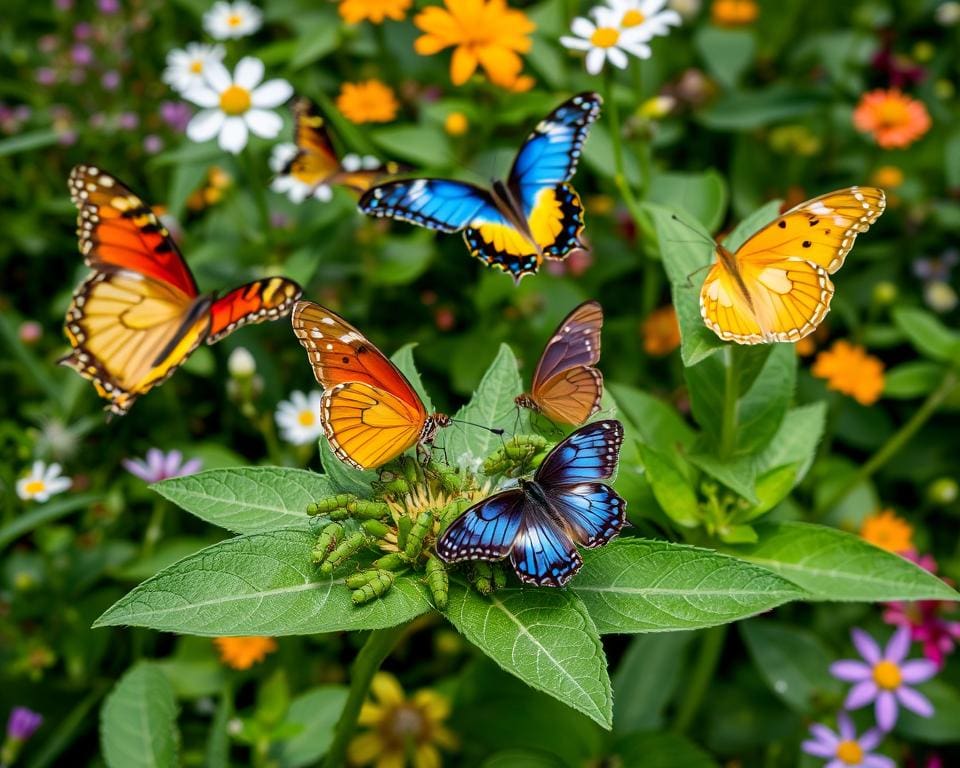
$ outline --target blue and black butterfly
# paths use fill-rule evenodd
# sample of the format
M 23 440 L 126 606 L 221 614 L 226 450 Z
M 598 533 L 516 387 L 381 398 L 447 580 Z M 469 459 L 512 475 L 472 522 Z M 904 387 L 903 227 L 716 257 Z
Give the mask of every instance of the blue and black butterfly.
M 525 274 L 535 274 L 544 258 L 563 259 L 572 250 L 583 246 L 579 238 L 584 226 L 582 205 L 576 192 L 568 182 L 573 177 L 590 125 L 598 118 L 602 101 L 597 93 L 587 92 L 575 96 L 557 108 L 539 123 L 518 152 L 506 182 L 495 180 L 489 190 L 464 182 L 440 179 L 414 179 L 389 182 L 369 189 L 359 200 L 360 210 L 372 216 L 393 218 L 446 233 L 462 231 L 471 254 L 489 266 L 508 272 L 518 282 Z
M 472 506 L 451 524 L 437 541 L 436 552 L 444 562 L 453 563 L 468 560 L 500 561 L 508 557 L 518 577 L 524 582 L 542 586 L 563 586 L 577 573 L 583 562 L 576 544 L 591 548 L 601 546 L 616 537 L 625 523 L 626 502 L 609 486 L 599 481 L 609 479 L 616 471 L 624 429 L 618 420 L 603 420 L 581 427 L 556 446 L 542 462 L 531 481 L 521 480 L 519 487 L 498 493 Z

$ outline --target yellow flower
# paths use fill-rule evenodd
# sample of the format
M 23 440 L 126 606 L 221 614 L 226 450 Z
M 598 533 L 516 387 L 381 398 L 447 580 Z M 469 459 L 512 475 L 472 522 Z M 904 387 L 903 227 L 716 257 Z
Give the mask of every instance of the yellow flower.
M 866 353 L 865 348 L 850 343 L 844 340 L 837 340 L 829 350 L 821 352 L 817 357 L 811 369 L 812 374 L 819 378 L 826 379 L 828 388 L 853 397 L 862 405 L 871 405 L 879 399 L 884 387 L 884 367 L 882 361 Z
M 872 183 L 879 187 L 889 190 L 899 187 L 904 182 L 904 173 L 898 166 L 886 165 L 880 167 L 875 170 L 872 176 Z
M 396 21 L 402 21 L 411 5 L 413 0 L 342 0 L 339 5 L 339 12 L 342 18 L 349 24 L 356 24 L 364 20 L 368 20 L 372 23 L 377 24 L 383 23 L 385 19 L 389 18 Z
M 395 119 L 399 106 L 392 89 L 378 79 L 371 79 L 364 82 L 342 84 L 340 93 L 337 99 L 337 107 L 343 115 L 353 123 L 382 122 L 389 122 Z
M 667 355 L 678 347 L 681 341 L 676 312 L 672 305 L 668 305 L 653 311 L 643 322 L 641 328 L 644 350 L 648 355 L 659 356 Z
M 213 642 L 219 650 L 222 662 L 228 666 L 240 670 L 248 669 L 255 664 L 261 662 L 270 653 L 274 652 L 277 648 L 277 644 L 274 638 L 270 637 L 223 637 L 215 638 Z
M 395 676 L 379 671 L 372 680 L 371 691 L 374 701 L 364 702 L 357 724 L 371 728 L 354 737 L 348 748 L 349 761 L 356 765 L 373 765 L 377 768 L 402 768 L 408 764 L 407 757 L 413 758 L 411 764 L 414 768 L 439 768 L 441 764 L 440 748 L 447 750 L 457 748 L 457 739 L 443 724 L 450 714 L 450 705 L 447 698 L 431 690 L 419 690 L 408 699 Z
M 899 517 L 891 509 L 885 509 L 876 514 L 866 517 L 861 527 L 860 534 L 863 539 L 877 547 L 896 553 L 902 553 L 913 549 L 913 528 L 907 521 Z
M 747 25 L 755 21 L 759 13 L 758 4 L 753 0 L 714 0 L 711 9 L 711 14 L 713 22 L 718 25 L 728 27 Z
M 447 133 L 452 136 L 460 136 L 466 133 L 469 127 L 469 123 L 468 119 L 464 113 L 457 111 L 447 115 L 444 122 L 444 128 Z
M 448 47 L 454 47 L 451 63 L 451 80 L 456 85 L 462 85 L 473 75 L 479 64 L 494 84 L 507 89 L 517 91 L 528 90 L 533 84 L 532 78 L 520 75 L 524 63 L 518 54 L 529 52 L 532 46 L 530 34 L 536 28 L 523 11 L 509 8 L 504 0 L 444 0 L 445 8 L 434 6 L 426 8 L 414 18 L 415 25 L 425 33 L 416 40 L 414 46 L 416 52 L 421 55 L 433 55 Z

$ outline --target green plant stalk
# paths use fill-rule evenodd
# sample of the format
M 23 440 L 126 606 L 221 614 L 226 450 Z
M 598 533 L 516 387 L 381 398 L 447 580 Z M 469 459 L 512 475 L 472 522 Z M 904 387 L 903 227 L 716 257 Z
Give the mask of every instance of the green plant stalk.
M 253 195 L 260 222 L 260 230 L 259 234 L 261 242 L 269 246 L 272 232 L 266 184 L 261 174 L 258 158 L 248 146 L 243 152 L 245 162 L 248 187 Z M 266 247 L 266 252 L 269 256 L 272 251 Z
M 153 554 L 156 545 L 162 536 L 164 520 L 167 509 L 167 503 L 164 499 L 157 497 L 154 503 L 152 513 L 145 531 L 141 551 L 141 556 L 146 559 Z
M 721 625 L 704 630 L 699 651 L 686 693 L 679 706 L 672 730 L 679 734 L 685 734 L 692 724 L 705 696 L 719 661 L 727 631 L 727 625 Z
M 351 682 L 348 697 L 334 731 L 334 738 L 323 764 L 327 768 L 339 768 L 346 764 L 346 752 L 373 677 L 406 629 L 406 624 L 372 631 L 357 656 L 351 668 Z
M 727 345 L 723 353 L 725 358 L 724 393 L 719 454 L 721 458 L 726 459 L 732 455 L 736 445 L 737 415 L 738 393 L 736 383 L 735 354 L 732 345 Z
M 608 68 L 606 74 L 606 108 L 609 116 L 611 141 L 614 155 L 615 173 L 615 183 L 623 198 L 631 215 L 638 227 L 643 227 L 644 218 L 631 188 L 626 177 L 625 170 L 619 109 L 613 91 L 613 75 L 612 70 Z
M 904 446 L 924 425 L 956 387 L 958 383 L 958 372 L 952 368 L 947 370 L 941 382 L 935 390 L 931 392 L 910 419 L 893 435 L 863 464 L 846 485 L 840 487 L 814 510 L 814 517 L 819 518 L 840 502 L 856 487 L 867 480 L 899 452 Z

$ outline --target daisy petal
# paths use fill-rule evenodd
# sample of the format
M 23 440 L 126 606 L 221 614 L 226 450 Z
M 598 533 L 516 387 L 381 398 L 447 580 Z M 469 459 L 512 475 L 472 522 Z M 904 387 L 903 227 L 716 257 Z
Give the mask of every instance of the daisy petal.
M 222 128 L 219 135 L 219 144 L 220 148 L 233 154 L 238 154 L 246 145 L 248 138 L 248 130 L 247 125 L 243 119 L 239 117 L 231 117 L 224 120 Z
M 589 74 L 594 75 L 599 74 L 603 67 L 606 56 L 603 49 L 597 48 L 592 48 L 587 54 L 585 62 L 586 69 Z
M 292 96 L 293 92 L 293 88 L 287 81 L 280 79 L 274 79 L 264 83 L 255 89 L 251 95 L 251 102 L 253 107 L 262 108 L 272 108 L 280 106 Z
M 243 118 L 251 132 L 260 137 L 269 139 L 274 138 L 279 134 L 283 127 L 283 122 L 279 115 L 271 111 L 259 109 L 251 109 L 245 114 Z
M 856 649 L 863 659 L 871 665 L 874 665 L 881 660 L 881 651 L 878 645 L 872 637 L 864 631 L 858 628 L 854 628 L 851 633 L 853 643 Z
M 834 677 L 847 682 L 858 682 L 870 678 L 872 675 L 871 667 L 859 661 L 851 660 L 841 660 L 831 664 L 830 668 L 830 672 Z
M 890 691 L 882 691 L 877 696 L 876 701 L 875 712 L 878 726 L 885 731 L 890 731 L 896 723 L 898 711 L 897 700 L 896 696 Z
M 213 109 L 203 110 L 193 117 L 187 127 L 186 131 L 188 138 L 195 142 L 202 142 L 210 140 L 219 133 L 224 125 L 225 117 L 221 111 Z
M 251 91 L 257 87 L 262 81 L 264 72 L 264 66 L 263 62 L 256 58 L 247 56 L 241 59 L 236 66 L 234 73 L 234 81 L 236 85 Z
M 223 91 L 232 85 L 230 74 L 224 65 L 218 61 L 209 61 L 204 68 L 204 76 L 208 84 L 218 93 Z
M 928 717 L 932 716 L 934 712 L 934 708 L 930 701 L 922 694 L 914 689 L 902 685 L 896 692 L 896 697 L 905 708 L 923 717 Z
M 816 757 L 825 758 L 829 758 L 834 756 L 836 750 L 835 745 L 830 745 L 822 743 L 818 741 L 810 740 L 802 742 L 802 748 L 805 753 Z
M 876 683 L 872 680 L 863 680 L 852 687 L 846 698 L 844 705 L 845 709 L 857 709 L 864 706 L 874 700 L 878 694 L 878 689 Z
M 205 85 L 194 85 L 185 89 L 181 94 L 184 99 L 204 108 L 214 108 L 219 106 L 220 100 L 219 94 Z
M 915 659 L 907 661 L 900 665 L 901 679 L 906 683 L 911 684 L 922 683 L 932 678 L 938 671 L 938 665 L 934 661 L 927 659 Z
M 588 40 L 596 30 L 596 25 L 588 19 L 584 17 L 576 17 L 571 24 L 571 30 L 575 35 Z
M 561 44 L 568 49 L 577 50 L 589 50 L 593 47 L 589 40 L 577 37 L 565 36 L 560 38 Z

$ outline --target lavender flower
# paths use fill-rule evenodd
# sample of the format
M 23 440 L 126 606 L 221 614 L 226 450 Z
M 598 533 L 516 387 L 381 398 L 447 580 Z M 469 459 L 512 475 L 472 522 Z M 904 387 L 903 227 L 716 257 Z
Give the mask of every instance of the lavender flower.
M 112 15 L 118 13 L 120 9 L 120 5 L 119 0 L 98 0 L 98 10 L 105 15 Z
M 92 63 L 94 58 L 92 49 L 87 44 L 78 43 L 71 48 L 71 58 L 74 64 L 81 66 L 88 66 Z
M 840 711 L 837 718 L 839 734 L 821 724 L 815 724 L 810 727 L 812 739 L 803 742 L 802 747 L 803 751 L 812 756 L 827 759 L 826 768 L 896 768 L 896 764 L 891 758 L 870 752 L 882 741 L 883 733 L 880 729 L 871 729 L 858 738 L 853 724 L 848 714 Z
M 22 706 L 16 706 L 11 712 L 8 719 L 7 728 L 7 738 L 22 742 L 28 740 L 43 723 L 43 718 L 40 714 Z
M 166 454 L 158 448 L 152 448 L 147 451 L 145 460 L 135 459 L 125 459 L 121 462 L 125 469 L 132 474 L 150 484 L 159 482 L 166 479 L 197 473 L 202 467 L 202 460 L 195 458 L 183 463 L 183 454 L 177 450 L 173 450 Z
M 902 626 L 893 635 L 883 651 L 869 634 L 857 628 L 852 630 L 853 643 L 863 660 L 842 660 L 831 665 L 831 674 L 842 681 L 856 683 L 849 692 L 844 704 L 845 709 L 858 709 L 874 701 L 877 723 L 882 730 L 890 731 L 896 723 L 898 714 L 898 703 L 920 716 L 928 717 L 933 714 L 933 706 L 925 696 L 907 685 L 925 682 L 937 673 L 937 665 L 929 659 L 904 660 L 910 649 L 911 642 L 910 629 Z
M 185 131 L 187 125 L 191 120 L 193 113 L 189 105 L 184 102 L 165 101 L 160 104 L 160 115 L 164 122 L 173 130 L 181 133 Z

